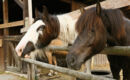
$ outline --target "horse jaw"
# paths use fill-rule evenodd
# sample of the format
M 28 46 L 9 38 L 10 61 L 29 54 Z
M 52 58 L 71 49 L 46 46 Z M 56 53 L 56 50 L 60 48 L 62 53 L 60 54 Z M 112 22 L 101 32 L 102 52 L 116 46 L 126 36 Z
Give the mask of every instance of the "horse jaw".
M 20 41 L 16 47 L 15 50 L 17 52 L 18 56 L 21 56 L 24 49 L 29 41 L 33 43 L 35 45 L 38 39 L 39 35 L 40 33 L 41 35 L 41 32 L 37 32 L 38 27 L 42 25 L 46 25 L 45 24 L 42 20 L 39 20 L 37 21 L 33 24 L 32 24 L 25 34 L 24 36 Z

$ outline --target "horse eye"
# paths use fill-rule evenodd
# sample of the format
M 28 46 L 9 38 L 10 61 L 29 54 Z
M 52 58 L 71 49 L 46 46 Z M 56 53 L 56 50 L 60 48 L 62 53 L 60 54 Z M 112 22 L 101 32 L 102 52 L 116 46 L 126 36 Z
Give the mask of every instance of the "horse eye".
M 37 30 L 38 31 L 36 32 L 41 31 L 45 28 L 45 25 L 40 26 Z

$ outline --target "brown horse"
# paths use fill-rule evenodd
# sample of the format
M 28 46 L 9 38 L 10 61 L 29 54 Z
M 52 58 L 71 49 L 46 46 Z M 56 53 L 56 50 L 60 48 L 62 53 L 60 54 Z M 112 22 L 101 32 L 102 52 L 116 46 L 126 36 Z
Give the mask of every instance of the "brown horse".
M 112 46 L 119 45 L 123 46 L 127 44 L 128 44 L 126 37 L 126 36 L 128 37 L 129 36 L 125 34 L 129 32 L 125 31 L 126 21 L 122 18 L 124 17 L 121 11 L 117 9 L 102 9 L 99 2 L 95 5 L 97 6 L 84 11 L 79 18 L 76 24 L 76 29 L 78 33 L 78 37 L 76 39 L 74 43 L 69 51 L 69 53 L 66 58 L 68 66 L 69 67 L 75 69 L 79 69 L 84 62 L 93 56 L 101 51 L 107 46 Z M 123 75 L 125 80 L 130 80 L 130 68 L 129 70 L 130 64 L 128 61 L 130 61 L 130 58 L 122 56 L 116 56 L 108 55 L 108 59 L 110 63 L 111 70 L 114 78 L 117 79 L 121 78 L 119 77 L 119 73 L 122 68 L 123 70 Z

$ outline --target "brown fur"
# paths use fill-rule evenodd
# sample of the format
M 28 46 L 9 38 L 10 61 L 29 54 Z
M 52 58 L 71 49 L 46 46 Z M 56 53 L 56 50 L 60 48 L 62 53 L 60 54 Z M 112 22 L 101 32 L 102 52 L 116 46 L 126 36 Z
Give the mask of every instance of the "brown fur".
M 87 10 L 79 17 L 79 18 L 76 24 L 76 30 L 78 33 L 78 37 L 77 37 L 68 54 L 66 59 L 67 59 L 68 66 L 75 69 L 79 69 L 82 63 L 83 63 L 87 60 L 94 55 L 98 53 L 102 50 L 103 50 L 106 44 L 110 45 L 108 46 L 122 45 L 126 45 L 126 34 L 124 26 L 125 26 L 124 24 L 123 15 L 121 11 L 117 9 L 103 9 L 100 11 L 95 10 L 98 8 L 91 8 Z M 114 78 L 119 79 L 119 71 L 123 68 L 120 64 L 117 63 L 113 64 L 112 62 L 112 65 L 117 66 L 119 68 L 117 72 L 115 70 L 114 72 L 113 66 L 111 66 L 112 72 L 114 75 L 115 73 L 117 74 L 112 76 L 114 76 Z M 123 57 L 115 56 L 107 56 L 109 57 L 110 65 L 111 63 L 114 59 L 119 60 L 125 61 L 123 59 Z M 128 75 L 124 74 L 126 75 L 125 79 L 129 78 L 127 77 Z M 97 13 L 101 12 L 100 15 L 98 14 Z M 99 8 L 98 10 L 100 10 Z M 120 66 L 118 66 L 119 64 Z
M 43 35 L 39 35 L 39 39 L 37 43 L 37 46 L 40 48 L 42 48 L 48 45 L 51 41 L 52 40 L 58 37 L 60 30 L 60 25 L 58 20 L 56 16 L 48 15 L 48 19 L 44 19 L 44 17 L 42 17 L 42 19 L 45 23 L 46 26 L 45 27 L 43 30 Z

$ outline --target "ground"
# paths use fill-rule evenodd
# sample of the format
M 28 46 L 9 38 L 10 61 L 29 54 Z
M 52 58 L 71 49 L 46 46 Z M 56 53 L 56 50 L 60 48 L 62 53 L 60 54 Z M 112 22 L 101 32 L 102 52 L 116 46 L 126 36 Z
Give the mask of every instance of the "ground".
M 38 80 L 72 80 L 72 77 L 61 73 L 58 73 L 58 75 L 50 76 L 48 76 L 49 69 L 43 68 L 39 71 L 42 71 L 38 74 L 40 74 L 37 79 Z M 26 78 L 18 76 L 19 75 L 15 75 L 18 73 L 13 74 L 15 73 L 11 73 L 7 72 L 9 73 L 6 72 L 2 73 L 1 71 L 0 73 L 0 80 L 28 80 Z M 104 65 L 100 66 L 97 66 L 92 68 L 93 70 L 97 69 L 95 70 L 102 70 L 100 69 L 105 70 L 109 70 L 109 69 L 108 65 Z
M 0 80 L 27 80 L 23 77 L 22 77 L 9 73 L 4 73 L 6 72 L 0 74 Z

